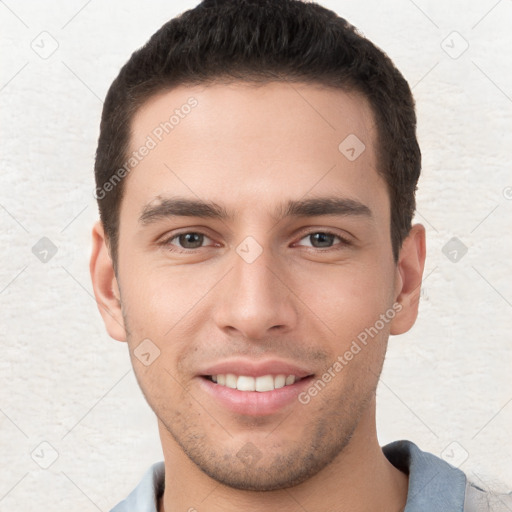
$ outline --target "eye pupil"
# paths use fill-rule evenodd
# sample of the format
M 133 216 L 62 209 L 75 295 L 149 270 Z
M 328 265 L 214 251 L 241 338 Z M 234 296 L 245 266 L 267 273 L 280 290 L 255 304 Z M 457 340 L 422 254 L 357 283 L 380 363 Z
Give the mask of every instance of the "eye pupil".
M 333 241 L 334 235 L 326 233 L 320 232 L 310 235 L 310 237 L 313 246 L 316 247 L 328 247 L 333 244 L 332 243 Z M 316 243 L 317 245 L 314 244 Z
M 196 248 L 201 247 L 203 240 L 203 235 L 199 233 L 187 233 L 179 235 L 179 242 L 182 247 L 192 249 Z

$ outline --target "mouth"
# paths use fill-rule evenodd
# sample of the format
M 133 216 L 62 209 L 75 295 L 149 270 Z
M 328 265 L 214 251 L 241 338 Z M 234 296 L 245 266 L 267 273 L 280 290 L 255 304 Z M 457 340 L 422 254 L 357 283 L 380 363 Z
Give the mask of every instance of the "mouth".
M 270 417 L 292 407 L 304 407 L 297 397 L 310 386 L 315 375 L 298 376 L 291 374 L 270 374 L 255 376 L 227 373 L 212 375 L 201 375 L 199 379 L 200 388 L 209 398 L 213 406 L 220 406 L 221 410 L 236 415 L 259 417 Z
M 311 370 L 294 361 L 278 358 L 267 358 L 258 360 L 236 357 L 213 363 L 199 369 L 196 375 L 200 389 L 205 393 L 213 406 L 231 414 L 255 416 L 266 416 L 278 413 L 291 407 L 302 406 L 298 399 L 299 394 L 309 386 L 314 376 Z
M 312 376 L 300 377 L 292 374 L 288 375 L 282 374 L 274 375 L 270 374 L 256 377 L 245 375 L 236 375 L 231 372 L 226 374 L 208 375 L 202 376 L 203 378 L 221 386 L 246 392 L 257 392 L 262 393 L 269 392 L 289 386 L 295 385 L 295 383 Z

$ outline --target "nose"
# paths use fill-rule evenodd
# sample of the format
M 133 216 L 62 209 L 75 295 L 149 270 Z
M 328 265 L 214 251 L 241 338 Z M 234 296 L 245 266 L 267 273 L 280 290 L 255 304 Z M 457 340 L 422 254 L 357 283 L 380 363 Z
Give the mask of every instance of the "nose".
M 214 319 L 217 326 L 228 334 L 236 334 L 249 340 L 256 341 L 277 333 L 284 333 L 294 328 L 298 319 L 297 310 L 294 304 L 294 295 L 288 284 L 282 268 L 282 263 L 277 262 L 269 250 L 265 250 L 253 261 L 247 260 L 237 254 L 233 254 L 233 267 L 222 282 L 222 287 L 218 291 L 217 305 L 215 310 Z

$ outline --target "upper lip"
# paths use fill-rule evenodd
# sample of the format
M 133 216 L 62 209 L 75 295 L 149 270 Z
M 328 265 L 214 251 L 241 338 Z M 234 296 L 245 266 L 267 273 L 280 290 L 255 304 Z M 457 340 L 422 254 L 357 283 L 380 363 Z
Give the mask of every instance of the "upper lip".
M 207 367 L 200 371 L 198 375 L 205 376 L 209 376 L 223 374 L 231 374 L 256 377 L 267 375 L 293 375 L 300 379 L 311 375 L 314 373 L 304 368 L 283 360 L 275 359 L 267 359 L 262 361 L 258 361 L 246 359 L 237 358 L 222 361 Z

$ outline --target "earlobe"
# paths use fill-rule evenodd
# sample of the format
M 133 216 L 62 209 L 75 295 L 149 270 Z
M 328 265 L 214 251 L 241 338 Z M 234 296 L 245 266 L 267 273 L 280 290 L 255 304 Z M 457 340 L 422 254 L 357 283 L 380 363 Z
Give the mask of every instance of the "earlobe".
M 107 331 L 111 337 L 119 341 L 126 341 L 126 332 L 121 307 L 121 301 L 120 292 L 109 251 L 103 227 L 101 221 L 97 221 L 94 226 L 92 232 L 92 251 L 90 261 L 90 271 L 93 288 L 98 308 L 105 324 Z
M 426 254 L 425 227 L 420 224 L 416 224 L 411 229 L 410 233 L 404 241 L 401 248 L 396 270 L 397 274 L 395 288 L 395 302 L 401 304 L 401 309 L 391 323 L 390 334 L 395 335 L 402 334 L 408 331 L 414 324 L 417 318 L 423 273 Z

